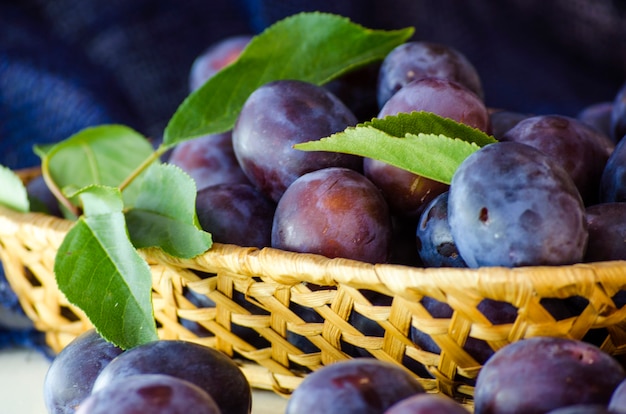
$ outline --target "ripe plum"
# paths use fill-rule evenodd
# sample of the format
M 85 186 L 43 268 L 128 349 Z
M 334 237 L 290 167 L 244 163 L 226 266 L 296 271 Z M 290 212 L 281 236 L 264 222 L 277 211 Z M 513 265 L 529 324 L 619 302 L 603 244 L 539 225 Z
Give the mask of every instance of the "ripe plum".
M 599 200 L 601 203 L 612 202 L 626 202 L 626 140 L 620 140 L 616 145 L 614 150 L 608 159 L 605 166 L 600 179 L 599 190 Z
M 389 99 L 379 112 L 378 117 L 383 118 L 388 115 L 394 115 L 400 113 L 409 113 L 415 111 L 422 111 L 431 112 L 443 117 L 449 118 L 485 132 L 490 132 L 490 122 L 488 110 L 483 101 L 475 94 L 463 85 L 452 80 L 432 77 L 428 77 L 415 80 L 408 83 Z
M 626 380 L 623 380 L 615 389 L 612 394 L 608 404 L 608 408 L 613 411 L 620 413 L 626 412 Z
M 474 394 L 475 414 L 506 413 L 544 413 L 557 408 L 578 404 L 608 404 L 613 392 L 625 376 L 624 370 L 615 359 L 597 347 L 582 341 L 557 337 L 534 337 L 512 343 L 498 350 L 484 365 L 478 375 Z
M 537 115 L 525 119 L 519 122 L 501 137 L 501 141 L 514 141 L 532 146 L 553 157 L 572 177 L 583 199 L 587 205 L 595 203 L 598 198 L 598 190 L 601 176 L 608 159 L 614 148 L 614 144 L 608 137 L 577 119 L 561 115 Z
M 616 202 L 614 203 L 603 203 L 590 206 L 586 208 L 586 217 L 589 235 L 587 248 L 585 258 L 585 262 L 593 262 L 613 260 L 626 260 L 626 202 Z
M 463 86 L 451 80 L 435 78 L 421 78 L 407 84 L 387 101 L 379 113 L 379 118 L 400 113 L 409 113 L 415 111 L 426 111 L 461 122 L 483 131 L 489 131 L 489 117 L 487 109 L 482 101 L 473 93 Z M 371 158 L 364 158 L 363 165 L 364 174 L 381 189 L 392 211 L 396 214 L 406 217 L 418 217 L 425 205 L 438 195 L 448 189 L 448 185 L 428 179 L 399 168 Z
M 619 142 L 626 134 L 626 83 L 618 90 L 618 91 L 613 101 L 613 105 L 610 122 L 611 136 L 615 142 Z
M 123 353 L 122 349 L 103 339 L 94 328 L 78 336 L 57 354 L 51 363 L 44 379 L 43 389 L 45 406 L 50 414 L 68 414 L 73 413 L 83 400 L 90 395 L 93 385 L 101 371 L 117 356 Z
M 422 213 L 416 229 L 416 244 L 419 255 L 424 265 L 428 267 L 467 267 L 460 255 L 452 236 L 448 219 L 448 190 L 438 196 L 429 203 Z
M 239 367 L 227 356 L 216 350 L 196 343 L 179 340 L 158 340 L 134 347 L 121 354 L 107 365 L 98 376 L 93 386 L 92 392 L 96 392 L 114 383 L 125 383 L 130 376 L 144 374 L 161 374 L 170 375 L 190 382 L 198 386 L 209 394 L 224 413 L 235 414 L 249 414 L 251 407 L 251 388 Z
M 407 398 L 398 402 L 388 409 L 384 414 L 429 414 L 433 413 L 448 414 L 467 414 L 470 412 L 456 401 L 450 398 L 440 394 L 421 393 Z
M 418 218 L 426 205 L 435 197 L 443 192 L 448 190 L 448 185 L 421 176 L 372 158 L 365 158 L 363 165 L 364 174 L 377 186 L 382 190 L 392 212 L 398 216 L 405 218 Z
M 577 119 L 586 124 L 594 128 L 605 135 L 614 142 L 611 130 L 611 117 L 613 109 L 613 102 L 609 101 L 599 102 L 591 104 L 581 110 L 576 116 Z
M 377 84 L 377 99 L 380 108 L 402 87 L 411 81 L 425 77 L 436 77 L 454 80 L 465 86 L 482 99 L 484 95 L 480 77 L 476 69 L 463 53 L 449 46 L 437 43 L 424 41 L 410 41 L 396 47 L 384 59 L 380 69 Z
M 559 408 L 550 411 L 546 414 L 616 414 L 616 412 L 608 409 L 605 405 L 599 404 L 578 404 Z
M 524 113 L 507 110 L 489 110 L 491 133 L 497 140 L 501 140 L 504 134 L 522 120 L 532 116 L 531 115 Z
M 225 38 L 211 45 L 200 54 L 194 61 L 191 67 L 189 75 L 189 90 L 193 92 L 205 83 L 208 79 L 212 77 L 220 70 L 237 60 L 243 50 L 248 44 L 252 38 L 252 35 L 237 35 Z
M 224 183 L 250 183 L 237 161 L 232 144 L 232 133 L 228 131 L 220 134 L 213 134 L 182 142 L 173 149 L 167 161 L 180 167 L 194 179 L 197 191 L 213 185 Z
M 222 414 L 214 399 L 201 388 L 188 381 L 168 375 L 156 374 L 133 375 L 122 381 L 112 383 L 88 396 L 75 414 L 108 414 L 112 413 L 121 414 L 151 413 L 168 414 Z
M 587 243 L 588 233 L 584 214 L 585 210 L 581 197 L 569 174 L 550 156 L 531 146 L 515 142 L 498 142 L 483 147 L 464 160 L 453 175 L 448 200 L 448 210 L 451 232 L 461 256 L 469 267 L 492 266 L 558 265 L 582 262 Z
M 391 363 L 369 358 L 356 358 L 327 365 L 309 374 L 295 390 L 288 401 L 285 414 L 298 414 L 302 413 L 315 414 L 382 414 L 394 404 L 403 399 L 425 391 L 416 378 L 405 370 Z
M 278 201 L 287 187 L 300 176 L 306 173 L 328 167 L 343 167 L 362 171 L 362 157 L 334 152 L 316 151 L 312 152 L 300 151 L 293 148 L 296 143 L 317 140 L 343 130 L 358 123 L 355 115 L 336 97 L 325 88 L 302 81 L 290 80 L 281 80 L 268 83 L 255 90 L 244 103 L 233 129 L 233 145 L 236 156 L 244 172 L 253 184 L 274 201 Z
M 195 180 L 198 191 L 208 186 L 220 183 L 245 183 L 250 182 L 237 162 L 232 145 L 232 130 L 217 134 L 212 134 L 179 143 L 168 155 L 167 161 L 179 166 Z M 200 55 L 194 60 L 189 73 L 189 89 L 192 93 L 219 71 L 236 60 L 252 38 L 252 35 L 240 35 L 225 38 L 211 45 Z
M 224 183 L 207 187 L 198 192 L 196 200 L 196 209 L 199 223 L 204 230 L 210 232 L 214 241 L 219 243 L 234 244 L 241 246 L 249 246 L 261 248 L 270 246 L 273 217 L 276 206 L 274 202 L 263 195 L 251 183 Z
M 274 218 L 272 233 L 272 247 L 295 252 L 320 254 L 332 258 L 339 257 L 353 259 L 371 263 L 385 263 L 389 256 L 391 237 L 391 221 L 387 205 L 380 191 L 363 175 L 350 169 L 333 167 L 323 169 L 303 175 L 291 184 L 278 203 Z

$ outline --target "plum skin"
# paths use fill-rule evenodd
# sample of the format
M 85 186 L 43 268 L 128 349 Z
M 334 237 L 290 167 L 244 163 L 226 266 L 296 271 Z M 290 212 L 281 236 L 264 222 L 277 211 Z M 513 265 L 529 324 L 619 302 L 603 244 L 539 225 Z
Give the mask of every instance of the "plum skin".
M 196 190 L 199 191 L 210 186 L 225 183 L 250 183 L 237 161 L 232 144 L 232 135 L 231 130 L 223 133 L 207 135 L 180 143 L 172 151 L 167 162 L 176 165 L 192 177 L 196 184 Z
M 92 392 L 96 392 L 116 382 L 125 381 L 129 376 L 147 374 L 161 374 L 170 375 L 191 382 L 206 391 L 215 401 L 222 411 L 232 414 L 249 414 L 252 402 L 252 395 L 251 388 L 239 366 L 231 359 L 219 351 L 197 343 L 181 340 L 158 340 L 143 344 L 127 350 L 112 361 L 101 371 L 94 383 Z
M 101 371 L 116 357 L 123 353 L 122 349 L 105 340 L 95 330 L 91 329 L 78 336 L 56 355 L 49 368 L 44 379 L 44 402 L 50 414 L 67 414 L 74 413 L 76 407 L 86 398 L 90 395 L 93 385 Z
M 417 225 L 415 237 L 417 250 L 422 261 L 427 267 L 468 267 L 460 256 L 452 236 L 448 220 L 448 197 L 449 193 L 446 191 L 433 199 L 425 208 L 421 215 Z
M 272 225 L 276 204 L 262 194 L 253 186 L 249 183 L 224 183 L 206 187 L 198 192 L 196 200 L 196 208 L 199 224 L 206 231 L 211 233 L 214 242 L 235 245 L 261 248 L 270 246 Z
M 615 145 L 609 138 L 581 121 L 571 117 L 560 115 L 552 114 L 531 116 L 519 121 L 516 125 L 502 135 L 499 141 L 511 141 L 523 143 L 534 147 L 553 157 L 570 174 L 580 193 L 586 205 L 596 203 L 598 199 L 598 190 L 602 173 L 611 153 L 614 151 Z
M 383 263 L 388 260 L 390 252 L 392 228 L 388 207 L 378 188 L 362 174 L 346 168 L 332 167 L 305 174 L 292 183 L 279 201 L 274 216 L 271 239 L 272 247 L 295 252 L 320 254 L 330 258 L 340 257 L 372 263 Z
M 441 394 L 420 393 L 400 401 L 388 409 L 384 414 L 429 414 L 434 413 L 457 414 L 469 414 L 468 410 L 464 408 L 461 404 L 450 398 Z
M 475 414 L 523 413 L 527 414 L 542 413 L 561 407 L 578 404 L 608 404 L 614 390 L 626 375 L 620 364 L 611 356 L 595 346 L 579 340 L 557 337 L 545 337 L 539 336 L 514 342 L 498 350 L 483 366 L 478 376 L 474 392 Z
M 435 77 L 453 80 L 462 84 L 483 100 L 484 94 L 480 77 L 472 63 L 459 51 L 449 46 L 433 42 L 421 41 L 410 41 L 397 46 L 386 56 L 381 65 L 377 82 L 377 99 L 380 109 L 400 89 L 412 81 L 425 77 Z
M 485 132 L 490 131 L 490 119 L 487 108 L 482 100 L 466 87 L 449 79 L 426 77 L 414 80 L 406 84 L 388 100 L 379 112 L 378 118 L 417 111 L 431 112 L 438 115 L 467 125 Z M 366 157 L 363 161 L 363 173 L 382 190 L 393 213 L 402 217 L 417 218 L 425 206 L 435 197 L 448 189 L 449 185 L 426 178 L 380 161 Z
M 189 72 L 189 90 L 192 92 L 198 89 L 207 81 L 222 69 L 236 61 L 252 39 L 252 35 L 243 34 L 225 38 L 212 44 L 199 55 L 193 62 Z
M 562 265 L 582 262 L 588 239 L 588 234 L 583 201 L 570 175 L 552 158 L 536 148 L 516 142 L 498 142 L 481 148 L 463 161 L 453 175 L 449 191 L 448 210 L 451 232 L 461 256 L 469 267 L 494 266 Z
M 585 255 L 585 262 L 595 262 L 615 260 L 626 260 L 626 202 L 608 202 L 597 204 L 587 207 L 586 214 L 589 236 L 588 244 Z
M 314 141 L 344 130 L 358 122 L 354 114 L 332 93 L 320 86 L 302 81 L 290 80 L 280 80 L 267 83 L 256 89 L 245 102 L 234 125 L 232 135 L 234 152 L 239 164 L 248 178 L 261 192 L 274 201 L 278 201 L 288 186 L 299 176 L 319 169 L 331 167 L 342 167 L 362 171 L 362 157 L 335 152 L 313 151 L 301 151 L 293 148 L 294 144 L 310 141 Z
M 370 358 L 356 358 L 327 365 L 308 375 L 291 396 L 286 408 L 285 414 L 298 414 L 302 413 L 315 414 L 383 414 L 385 410 L 397 402 L 413 395 L 425 392 L 422 386 L 416 378 L 403 369 L 390 363 Z
M 141 374 L 126 378 L 123 382 L 115 382 L 95 392 L 85 399 L 76 412 L 76 414 L 108 414 L 113 412 L 119 414 L 132 414 L 142 412 L 148 413 L 155 412 L 162 414 L 192 413 L 199 414 L 222 414 L 214 399 L 204 390 L 191 382 L 172 376 L 160 374 Z

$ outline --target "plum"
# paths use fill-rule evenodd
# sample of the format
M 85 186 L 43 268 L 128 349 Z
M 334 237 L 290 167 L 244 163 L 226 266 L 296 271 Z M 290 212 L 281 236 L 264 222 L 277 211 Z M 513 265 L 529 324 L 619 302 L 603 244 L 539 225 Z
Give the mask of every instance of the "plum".
M 425 392 L 422 386 L 415 377 L 404 369 L 391 363 L 370 358 L 356 358 L 327 365 L 309 374 L 292 394 L 286 408 L 285 414 L 382 414 L 392 405 L 405 398 Z
M 374 263 L 385 263 L 389 258 L 391 234 L 391 220 L 386 202 L 379 190 L 364 175 L 349 169 L 336 167 L 323 169 L 305 174 L 294 181 L 287 189 L 277 205 L 272 228 L 272 247 L 295 252 L 320 254 L 330 258 L 340 257 Z
M 214 399 L 200 387 L 188 381 L 173 376 L 158 374 L 145 374 L 131 376 L 122 381 L 113 383 L 95 392 L 85 399 L 76 412 L 76 414 L 107 414 L 111 413 L 122 414 L 152 413 L 167 414 L 222 414 Z
M 427 267 L 457 267 L 462 268 L 467 266 L 461 257 L 452 236 L 448 220 L 448 190 L 433 199 L 425 208 L 421 215 L 416 229 L 415 236 L 417 250 L 422 261 Z
M 594 128 L 605 135 L 610 139 L 612 139 L 611 124 L 611 117 L 613 109 L 613 102 L 609 101 L 605 101 L 601 102 L 595 102 L 583 108 L 576 116 L 577 119 Z
M 615 412 L 608 409 L 605 405 L 599 404 L 578 404 L 559 408 L 550 411 L 546 414 L 614 414 Z
M 207 187 L 198 192 L 196 200 L 196 210 L 200 226 L 206 231 L 211 233 L 214 242 L 232 244 L 242 246 L 249 246 L 261 248 L 270 246 L 272 226 L 276 203 L 266 197 L 250 183 L 223 183 Z
M 591 262 L 615 260 L 626 260 L 626 202 L 611 202 L 597 204 L 587 207 L 586 212 L 586 217 L 588 228 L 589 237 L 585 257 L 585 262 Z
M 59 352 L 53 360 L 45 376 L 43 388 L 45 406 L 50 414 L 68 414 L 73 413 L 83 400 L 90 395 L 93 385 L 101 371 L 116 357 L 123 353 L 122 349 L 105 340 L 94 328 L 78 336 Z
M 615 389 L 612 394 L 608 404 L 608 408 L 615 412 L 622 413 L 626 413 L 626 380 L 623 380 Z
M 196 190 L 199 191 L 210 186 L 225 183 L 250 183 L 237 161 L 233 148 L 231 130 L 223 133 L 207 135 L 179 143 L 172 151 L 166 162 L 176 165 L 192 177 L 196 184 Z
M 170 375 L 190 382 L 198 386 L 210 395 L 224 413 L 235 414 L 250 414 L 252 399 L 251 388 L 239 366 L 231 359 L 219 351 L 197 343 L 181 340 L 158 340 L 139 345 L 130 349 L 121 354 L 107 365 L 99 374 L 93 386 L 92 392 L 96 392 L 114 383 L 125 383 L 131 375 L 158 374 Z
M 578 404 L 608 404 L 613 392 L 624 379 L 626 375 L 622 367 L 614 358 L 597 347 L 583 341 L 566 338 L 538 336 L 514 342 L 500 349 L 485 363 L 477 377 L 474 393 L 475 414 L 508 413 L 522 413 L 526 414 L 543 413 L 562 407 Z
M 523 119 L 501 136 L 500 141 L 513 141 L 532 146 L 553 157 L 571 176 L 587 206 L 598 201 L 598 189 L 603 171 L 608 160 L 615 147 L 614 143 L 605 135 L 575 118 L 554 114 L 548 115 L 537 115 Z
M 439 394 L 422 393 L 407 398 L 395 404 L 387 410 L 384 414 L 429 414 L 433 413 L 446 414 L 467 414 L 470 412 L 459 403 L 449 397 Z
M 599 203 L 616 202 L 621 202 L 626 201 L 626 140 L 620 140 L 616 145 L 613 151 L 607 161 L 602 172 L 599 185 Z
M 610 123 L 611 138 L 617 143 L 622 140 L 622 139 L 626 134 L 626 81 L 618 91 L 612 102 L 612 109 Z
M 522 120 L 532 116 L 530 114 L 514 111 L 498 109 L 491 109 L 489 112 L 491 131 L 492 135 L 498 140 L 501 140 L 503 135 Z
M 448 211 L 451 233 L 461 256 L 469 267 L 492 266 L 562 265 L 582 262 L 588 237 L 583 200 L 571 177 L 556 160 L 538 149 L 525 144 L 514 142 L 497 142 L 483 147 L 469 156 L 460 164 L 452 178 L 448 199 Z
M 490 129 L 488 112 L 486 106 L 475 94 L 459 83 L 446 79 L 428 77 L 418 79 L 408 83 L 389 99 L 379 112 L 378 117 L 383 118 L 389 115 L 419 111 L 431 112 L 443 117 L 449 118 L 486 132 Z M 363 170 L 365 175 L 382 190 L 393 214 L 403 217 L 417 218 L 429 202 L 438 195 L 448 190 L 449 185 L 429 179 L 375 159 L 366 157 L 363 161 Z
M 212 44 L 197 57 L 192 64 L 189 74 L 189 90 L 194 91 L 203 85 L 206 81 L 214 76 L 217 72 L 236 61 L 242 52 L 252 39 L 252 35 L 246 34 L 242 34 L 224 38 Z
M 466 56 L 456 49 L 444 44 L 425 41 L 409 41 L 396 47 L 385 57 L 380 68 L 377 83 L 377 99 L 380 109 L 399 90 L 410 82 L 425 77 L 435 77 L 449 79 L 462 84 L 482 99 L 484 95 L 480 77 L 476 69 Z
M 356 125 L 357 119 L 347 106 L 333 94 L 324 88 L 308 82 L 293 80 L 280 80 L 267 83 L 256 89 L 245 102 L 234 125 L 232 138 L 236 158 L 247 177 L 259 190 L 274 201 L 278 201 L 288 186 L 303 174 L 324 168 L 333 167 L 349 168 L 358 171 L 362 171 L 362 157 L 343 153 L 316 151 L 310 152 L 297 150 L 292 147 L 298 143 L 317 140 Z

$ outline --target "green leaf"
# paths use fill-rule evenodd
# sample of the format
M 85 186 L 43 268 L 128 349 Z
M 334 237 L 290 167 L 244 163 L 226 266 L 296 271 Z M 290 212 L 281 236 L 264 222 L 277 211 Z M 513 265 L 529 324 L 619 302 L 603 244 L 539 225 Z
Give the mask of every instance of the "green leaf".
M 344 131 L 316 141 L 312 141 L 294 145 L 296 149 L 307 151 L 331 151 L 352 154 L 379 160 L 427 178 L 444 183 L 449 184 L 456 169 L 464 159 L 484 145 L 495 142 L 495 139 L 480 131 L 448 119 L 426 112 L 414 112 L 410 114 L 400 114 L 374 120 L 348 128 Z
M 28 212 L 30 207 L 26 189 L 19 176 L 10 169 L 4 166 L 0 165 L 0 204 L 1 204 L 11 209 L 21 212 Z
M 452 138 L 456 138 L 482 146 L 492 143 L 496 141 L 493 137 L 487 134 L 482 131 L 451 119 L 443 117 L 431 112 L 419 111 L 420 112 L 401 113 L 383 118 L 375 118 L 370 121 L 361 124 L 361 126 L 375 128 L 395 137 L 403 138 L 408 134 L 417 134 L 419 133 L 437 135 L 442 135 Z
M 135 247 L 140 248 L 155 246 L 159 247 L 169 254 L 180 258 L 190 258 L 202 253 L 211 247 L 212 243 L 211 235 L 201 230 L 198 223 L 195 207 L 196 193 L 196 186 L 192 178 L 175 165 L 165 164 L 153 167 L 145 177 L 134 207 L 126 213 L 126 220 L 131 240 Z
M 54 270 L 58 286 L 70 302 L 83 310 L 96 329 L 104 338 L 125 349 L 158 339 L 151 300 L 152 278 L 148 264 L 140 257 L 128 238 L 124 216 L 121 210 L 122 196 L 117 188 L 99 186 L 90 186 L 76 194 L 82 202 L 85 213 L 78 220 L 66 235 L 56 255 Z
M 120 125 L 102 125 L 83 129 L 75 134 L 51 148 L 40 148 L 36 151 L 42 156 L 42 169 L 49 173 L 56 186 L 68 192 L 75 191 L 93 184 L 117 187 L 142 163 L 154 153 L 153 147 L 145 137 L 128 127 Z M 138 185 L 134 183 L 124 191 L 124 199 L 130 203 L 138 190 Z
M 382 59 L 395 47 L 407 40 L 414 32 L 413 28 L 389 31 L 367 29 L 343 17 L 331 14 L 313 12 L 293 15 L 278 22 L 253 38 L 237 60 L 212 77 L 200 88 L 188 96 L 179 107 L 165 129 L 164 145 L 172 146 L 181 141 L 212 133 L 224 132 L 232 128 L 241 108 L 250 94 L 261 85 L 271 81 L 283 79 L 296 79 L 317 84 L 323 84 L 351 70 Z

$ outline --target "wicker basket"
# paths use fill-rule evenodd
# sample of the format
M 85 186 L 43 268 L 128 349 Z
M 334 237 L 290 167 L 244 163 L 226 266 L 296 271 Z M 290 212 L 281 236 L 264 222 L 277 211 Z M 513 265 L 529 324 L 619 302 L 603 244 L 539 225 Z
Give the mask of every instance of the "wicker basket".
M 374 265 L 343 259 L 329 259 L 315 255 L 215 244 L 208 252 L 191 260 L 182 260 L 170 257 L 157 250 L 144 250 L 140 252 L 151 266 L 153 277 L 153 305 L 161 339 L 177 338 L 195 341 L 223 351 L 238 361 L 252 386 L 288 395 L 310 371 L 355 355 L 345 349 L 365 351 L 378 359 L 392 362 L 411 370 L 428 391 L 445 393 L 471 407 L 474 380 L 481 366 L 463 347 L 470 338 L 484 341 L 494 350 L 519 339 L 540 335 L 560 336 L 581 339 L 593 334 L 594 342 L 610 354 L 619 355 L 626 350 L 626 308 L 617 308 L 613 298 L 626 285 L 626 262 L 611 262 L 555 267 L 457 269 L 447 268 L 417 268 L 395 265 Z M 8 279 L 20 299 L 26 313 L 45 334 L 52 349 L 58 352 L 75 337 L 91 327 L 81 311 L 69 304 L 57 288 L 52 270 L 56 250 L 72 222 L 36 213 L 23 214 L 0 208 L 0 257 Z M 506 302 L 518 309 L 517 316 L 511 323 L 494 324 L 478 309 L 484 300 Z M 546 300 L 565 300 L 569 298 L 584 298 L 577 314 L 555 318 L 545 306 Z M 448 304 L 454 310 L 450 318 L 433 318 L 421 302 L 426 296 Z M 411 326 L 428 335 L 442 350 L 438 353 L 424 351 L 411 340 Z M 376 336 L 362 332 L 348 321 L 357 313 L 383 328 Z M 213 300 L 215 307 L 196 307 L 185 293 L 188 289 Z M 317 349 L 306 352 L 287 340 L 289 333 L 306 337 Z M 316 322 L 305 322 L 294 309 L 295 305 L 313 309 L 321 318 Z M 385 305 L 371 304 L 369 292 L 377 292 L 390 299 Z M 206 330 L 206 335 L 190 328 L 183 321 L 194 321 Z M 249 335 L 240 336 L 241 326 L 254 333 L 253 339 L 264 338 L 260 347 Z

